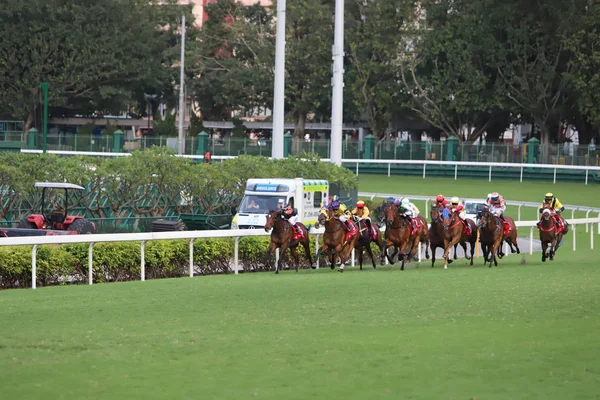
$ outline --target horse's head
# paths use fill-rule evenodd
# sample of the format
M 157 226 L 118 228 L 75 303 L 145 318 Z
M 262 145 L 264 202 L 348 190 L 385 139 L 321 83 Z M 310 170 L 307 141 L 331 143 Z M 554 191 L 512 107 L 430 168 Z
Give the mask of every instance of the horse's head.
M 545 206 L 544 207 L 542 213 L 542 218 L 546 221 L 548 221 L 549 220 L 552 213 L 549 207 Z
M 268 232 L 272 229 L 274 224 L 276 220 L 279 216 L 280 210 L 270 210 L 266 217 L 266 222 L 264 228 L 266 232 Z
M 385 221 L 387 226 L 391 226 L 393 223 L 395 218 L 398 211 L 398 207 L 391 203 L 388 203 L 383 206 L 384 208 Z
M 317 219 L 317 224 L 315 225 L 318 229 L 319 226 L 324 226 L 327 221 L 332 217 L 332 211 L 327 208 L 322 208 Z
M 490 221 L 490 219 L 493 219 L 493 215 L 489 212 L 489 207 L 484 207 L 480 212 L 479 216 L 480 224 L 482 227 L 486 227 Z
M 432 221 L 438 221 L 440 217 L 440 210 L 436 205 L 432 205 L 430 213 L 430 217 Z
M 445 230 L 448 230 L 450 225 L 455 221 L 456 217 L 456 213 L 451 212 L 449 209 L 445 208 L 442 212 L 441 215 L 442 223 Z

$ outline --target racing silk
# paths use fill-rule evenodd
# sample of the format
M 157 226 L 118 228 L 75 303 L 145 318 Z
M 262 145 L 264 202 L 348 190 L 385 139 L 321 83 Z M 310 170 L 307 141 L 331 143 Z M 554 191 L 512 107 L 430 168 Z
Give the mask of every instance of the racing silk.
M 435 207 L 439 209 L 441 208 L 442 209 L 447 207 L 449 203 L 448 202 L 445 198 L 444 201 L 440 202 L 436 201 L 434 204 Z
M 550 202 L 550 203 L 547 203 L 543 202 L 540 207 L 539 212 L 542 213 L 544 208 L 545 207 L 549 204 L 551 211 L 555 211 L 562 212 L 564 209 L 564 207 L 560 201 L 555 197 L 554 196 Z
M 370 218 L 370 210 L 365 205 L 365 207 L 361 209 L 357 208 L 357 207 L 352 210 L 352 214 L 353 214 L 362 219 L 369 218 Z
M 463 207 L 462 201 L 459 201 L 458 205 L 455 206 L 451 204 L 448 206 L 451 210 L 452 211 L 460 212 L 464 210 L 464 205 Z
M 417 215 L 416 211 L 413 204 L 409 202 L 408 206 L 405 207 L 401 205 L 400 207 L 399 205 L 399 210 L 402 215 L 413 217 Z
M 347 212 L 347 208 L 345 204 L 341 203 L 338 209 L 339 210 L 333 210 L 333 212 L 334 216 L 339 218 L 339 217 L 343 215 Z
M 491 199 L 488 202 L 488 203 L 490 207 L 490 212 L 496 214 L 500 213 L 501 215 L 506 209 L 506 203 L 502 196 L 498 196 L 500 197 L 495 201 Z
M 288 213 L 284 211 L 282 214 L 283 217 L 288 220 L 292 217 L 297 216 L 297 209 L 295 208 L 293 208 L 291 213 L 288 214 Z

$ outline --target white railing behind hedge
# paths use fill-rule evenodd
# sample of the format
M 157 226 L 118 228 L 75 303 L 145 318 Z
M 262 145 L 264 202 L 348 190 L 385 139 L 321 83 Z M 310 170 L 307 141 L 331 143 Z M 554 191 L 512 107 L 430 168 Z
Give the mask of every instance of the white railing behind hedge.
M 458 179 L 458 166 L 475 167 L 486 167 L 489 169 L 488 176 L 488 181 L 492 181 L 492 172 L 493 168 L 518 168 L 520 171 L 520 182 L 522 182 L 524 169 L 548 169 L 553 170 L 553 182 L 556 183 L 556 178 L 557 170 L 572 170 L 585 171 L 585 184 L 587 185 L 590 171 L 600 173 L 600 166 L 588 166 L 541 164 L 514 163 L 486 162 L 452 161 L 420 160 L 393 160 L 375 159 L 371 160 L 365 159 L 341 159 L 342 163 L 347 164 L 355 164 L 355 174 L 359 174 L 361 164 L 378 164 L 387 165 L 388 169 L 388 176 L 391 176 L 391 165 L 422 165 L 423 169 L 423 178 L 426 178 L 427 165 L 448 166 L 454 166 L 454 180 Z M 48 154 L 65 155 L 81 155 L 110 157 L 123 156 L 129 156 L 131 153 L 91 152 L 69 151 L 58 151 L 50 150 Z M 42 150 L 34 150 L 22 149 L 21 153 L 38 154 L 42 153 Z M 220 160 L 232 158 L 237 158 L 234 156 L 212 156 L 212 160 Z M 203 156 L 195 155 L 183 155 L 182 157 L 193 159 L 203 159 Z M 331 161 L 328 159 L 320 159 L 323 161 Z
M 239 239 L 243 237 L 260 236 L 266 236 L 270 234 L 262 230 L 251 230 L 221 230 L 199 231 L 158 232 L 150 233 L 99 234 L 87 235 L 69 235 L 47 236 L 12 237 L 0 239 L 0 246 L 33 245 L 32 254 L 32 265 L 31 274 L 32 288 L 36 289 L 37 273 L 37 249 L 39 245 L 52 244 L 89 243 L 88 254 L 88 284 L 93 284 L 93 247 L 95 243 L 110 242 L 141 242 L 140 250 L 141 254 L 141 265 L 140 280 L 145 281 L 145 243 L 154 240 L 164 240 L 185 239 L 189 240 L 189 276 L 193 278 L 194 266 L 193 244 L 196 239 L 209 238 L 224 238 L 235 237 L 233 268 L 236 275 L 239 270 Z M 585 218 L 583 219 L 571 219 L 567 221 L 571 224 L 573 243 L 573 250 L 576 250 L 576 226 L 582 224 L 600 224 L 600 218 Z M 533 243 L 534 229 L 538 221 L 520 221 L 516 222 L 517 227 L 529 227 L 530 253 L 533 254 Z M 317 235 L 315 243 L 317 250 L 320 235 L 324 232 L 323 228 L 317 229 L 312 228 L 311 233 Z M 594 249 L 594 230 L 590 229 L 590 247 Z M 419 250 L 419 261 L 421 252 Z

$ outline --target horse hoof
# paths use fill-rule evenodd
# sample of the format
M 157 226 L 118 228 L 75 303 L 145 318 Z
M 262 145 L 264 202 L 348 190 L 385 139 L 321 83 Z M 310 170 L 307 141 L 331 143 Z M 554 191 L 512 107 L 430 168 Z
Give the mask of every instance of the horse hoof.
M 311 264 L 311 269 L 316 269 L 316 267 L 312 265 Z
M 344 272 L 344 269 L 338 269 L 339 272 L 342 273 Z
M 452 262 L 455 260 L 450 259 L 448 260 L 448 264 L 454 263 Z
M 446 265 L 444 265 L 444 269 L 446 269 L 447 271 L 448 267 L 447 265 Z
M 275 274 L 279 274 L 279 270 L 277 270 L 276 269 Z
M 542 262 L 545 262 L 546 260 L 546 258 L 544 257 L 542 257 Z

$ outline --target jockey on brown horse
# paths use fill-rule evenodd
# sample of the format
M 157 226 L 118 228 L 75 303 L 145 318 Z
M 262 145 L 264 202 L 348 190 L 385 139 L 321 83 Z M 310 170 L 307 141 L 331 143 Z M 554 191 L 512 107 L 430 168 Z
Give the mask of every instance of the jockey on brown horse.
M 477 234 L 476 226 L 475 222 L 469 219 L 464 219 L 464 208 L 457 196 L 453 197 L 449 206 L 442 212 L 444 231 L 444 255 L 445 261 L 444 268 L 447 269 L 450 249 L 460 243 L 465 251 L 465 257 L 470 260 L 470 264 L 472 267 Z M 467 255 L 466 246 L 467 241 L 471 246 L 471 253 L 470 257 Z
M 363 250 L 366 250 L 372 261 L 374 270 L 376 267 L 376 263 L 370 246 L 372 242 L 375 242 L 380 249 L 383 250 L 383 239 L 378 227 L 372 224 L 371 221 L 369 208 L 365 205 L 364 201 L 361 200 L 356 203 L 356 207 L 351 211 L 357 224 L 360 236 L 356 242 L 356 246 L 355 248 L 358 252 L 358 257 L 360 268 L 362 271 L 363 255 Z
M 560 215 L 564 211 L 564 207 L 558 199 L 551 193 L 546 193 L 544 200 L 539 209 L 540 215 L 545 209 L 549 209 L 556 221 L 558 227 L 563 234 L 568 233 L 568 222 Z M 542 222 L 541 220 L 538 224 L 538 228 Z
M 562 240 L 565 229 L 555 217 L 551 204 L 545 204 L 542 208 L 542 216 L 537 225 L 539 232 L 542 249 L 542 261 L 545 262 L 547 257 L 552 261 L 553 260 L 556 252 Z M 550 244 L 550 250 L 547 256 L 547 251 Z
M 518 246 L 517 237 L 517 229 L 513 219 L 509 217 L 505 217 L 504 213 L 506 209 L 506 203 L 502 196 L 495 191 L 488 196 L 487 202 L 491 213 L 500 219 L 503 225 L 503 241 L 506 241 L 509 245 L 512 253 L 516 252 L 520 255 L 520 250 Z M 502 245 L 501 242 L 498 255 L 500 259 L 504 256 Z
M 429 253 L 430 239 L 428 225 L 427 221 L 423 217 L 419 215 L 420 211 L 408 198 L 404 197 L 394 203 L 399 207 L 401 213 L 408 218 L 412 228 L 411 233 L 411 237 L 413 240 L 411 245 L 412 247 L 410 253 L 414 258 L 414 254 L 418 247 L 419 242 L 425 245 L 426 258 L 429 259 Z
M 340 257 L 340 267 L 339 271 L 343 273 L 345 264 L 350 257 L 351 251 L 354 248 L 359 237 L 358 232 L 358 228 L 352 219 L 352 215 L 348 211 L 345 205 L 344 206 L 335 195 L 332 202 L 326 207 L 322 209 L 319 215 L 317 226 L 322 225 L 326 228 L 323 237 L 323 244 L 317 253 L 317 258 L 323 250 L 328 250 L 329 258 L 331 265 L 331 269 L 335 269 L 335 258 L 334 253 Z
M 271 234 L 271 242 L 265 256 L 265 265 L 267 264 L 271 254 L 277 248 L 281 248 L 280 257 L 276 265 L 275 273 L 278 273 L 282 266 L 282 260 L 286 250 L 288 247 L 295 261 L 295 268 L 297 272 L 299 268 L 299 256 L 297 252 L 298 243 L 304 247 L 306 256 L 312 268 L 314 269 L 313 263 L 310 251 L 310 241 L 307 228 L 301 223 L 292 220 L 292 216 L 293 212 L 286 214 L 284 209 L 278 210 L 271 210 L 267 216 L 264 229 L 267 233 L 272 229 Z M 302 232 L 298 235 L 298 230 Z M 294 226 L 298 227 L 295 230 Z

